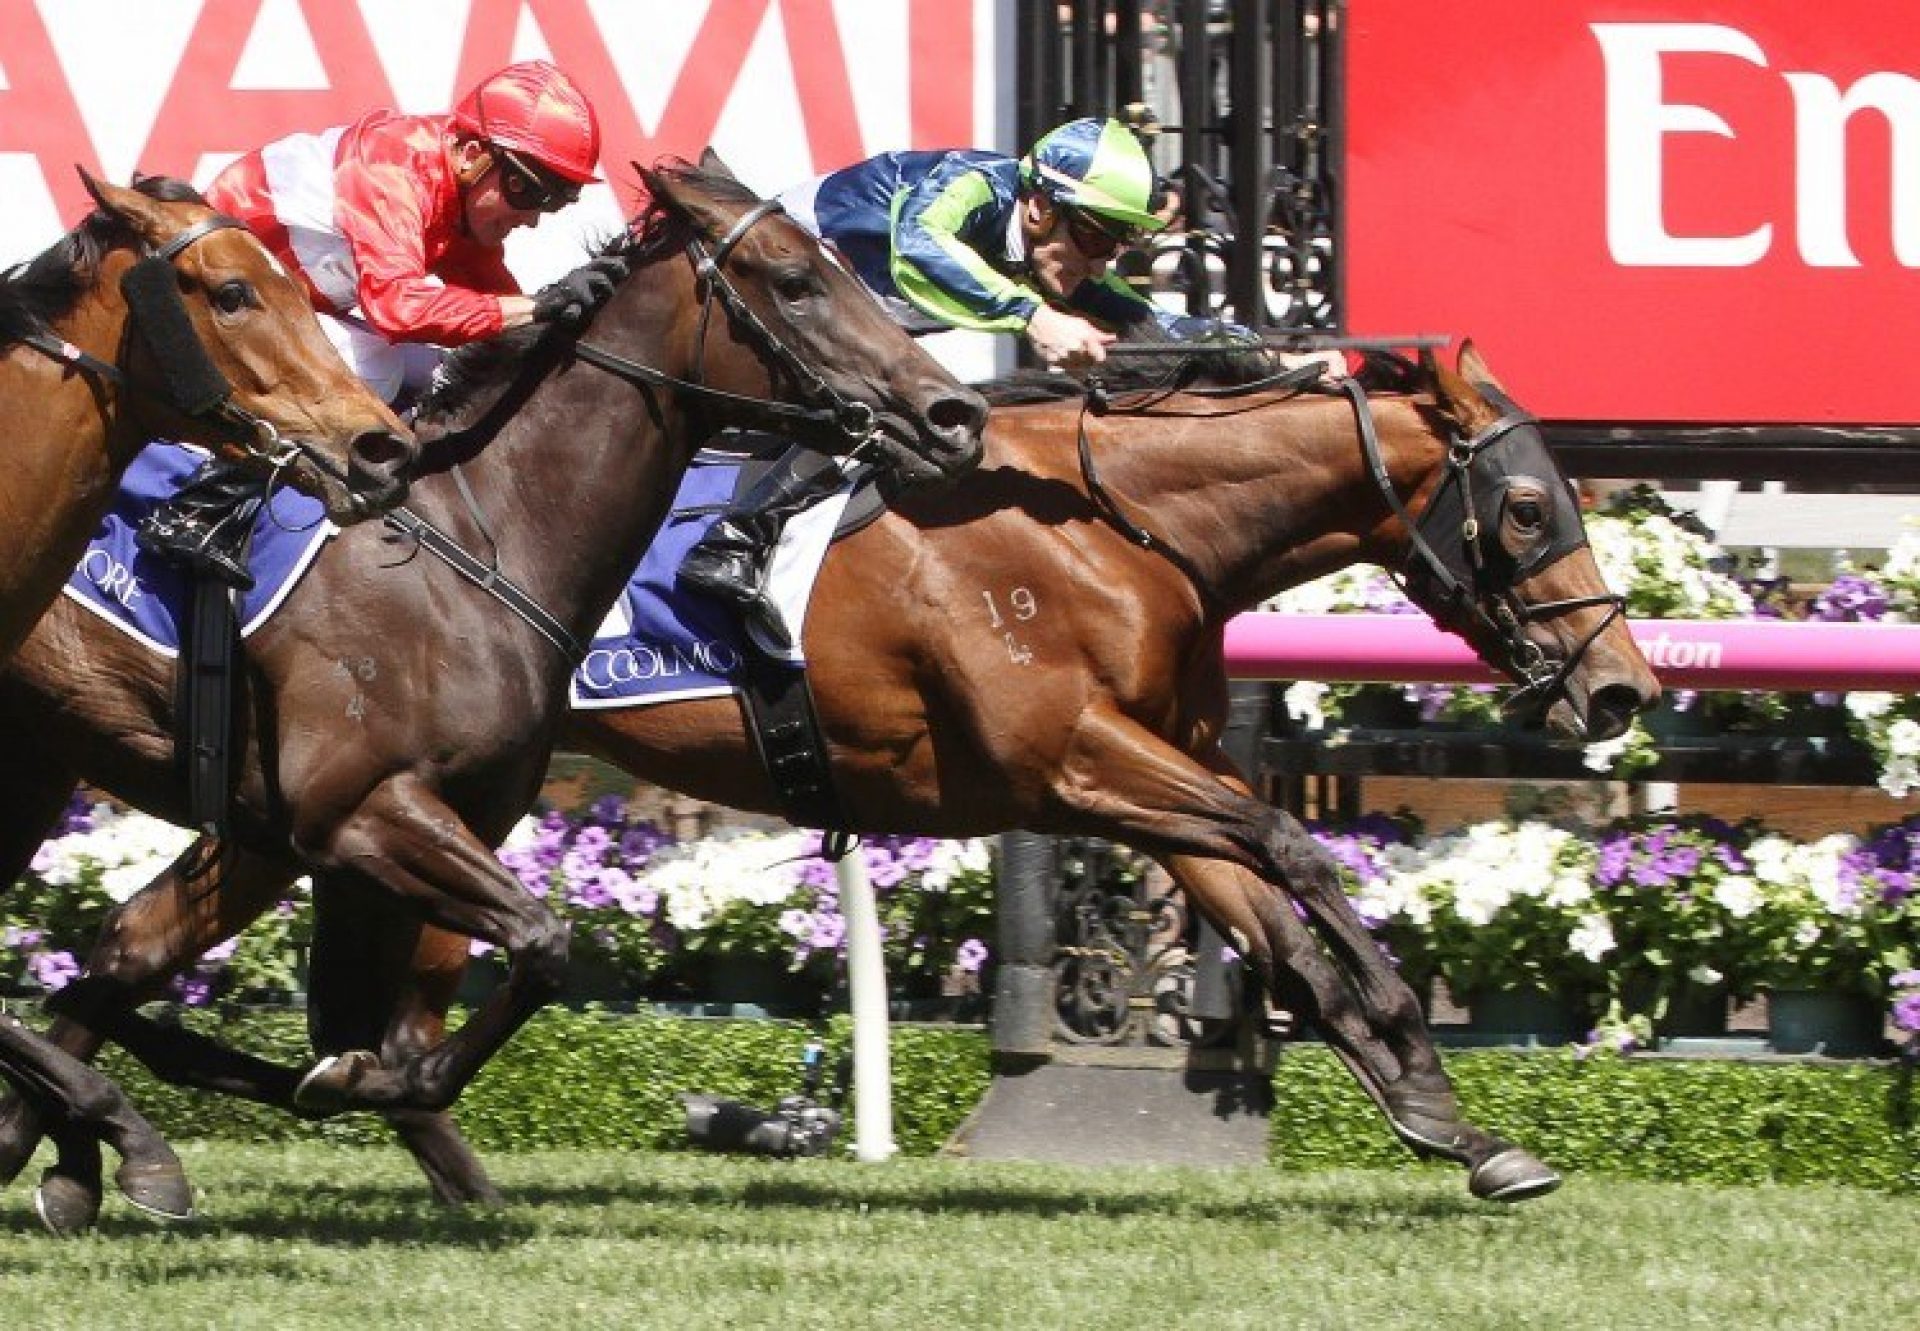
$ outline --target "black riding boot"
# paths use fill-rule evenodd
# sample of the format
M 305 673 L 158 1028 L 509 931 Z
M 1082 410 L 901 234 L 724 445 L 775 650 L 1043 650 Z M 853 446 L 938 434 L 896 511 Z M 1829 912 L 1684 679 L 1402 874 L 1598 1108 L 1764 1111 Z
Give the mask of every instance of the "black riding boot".
M 234 464 L 212 458 L 191 475 L 178 492 L 143 521 L 137 533 L 137 545 L 244 591 L 255 585 L 245 563 L 255 518 L 264 499 L 265 481 Z
M 768 643 L 782 651 L 792 649 L 791 633 L 766 587 L 772 552 L 785 525 L 792 516 L 838 489 L 844 476 L 835 460 L 796 444 L 779 457 L 765 474 L 734 500 L 687 555 L 677 575 L 682 584 L 714 596 L 736 607 L 749 624 L 758 628 Z

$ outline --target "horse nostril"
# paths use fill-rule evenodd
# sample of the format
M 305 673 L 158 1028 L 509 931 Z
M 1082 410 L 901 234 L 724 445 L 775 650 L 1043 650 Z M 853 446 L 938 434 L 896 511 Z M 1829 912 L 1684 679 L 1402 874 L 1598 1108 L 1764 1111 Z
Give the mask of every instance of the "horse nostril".
M 357 437 L 352 446 L 352 455 L 356 466 L 376 475 L 393 476 L 414 457 L 414 448 L 407 440 L 388 432 L 370 432 Z
M 1625 683 L 1606 684 L 1593 692 L 1588 701 L 1586 722 L 1589 737 L 1594 740 L 1612 739 L 1625 732 L 1635 715 L 1645 708 L 1646 702 L 1637 689 Z
M 946 394 L 935 399 L 927 413 L 929 421 L 941 432 L 960 434 L 968 437 L 977 436 L 984 428 L 988 410 L 985 400 L 976 393 L 963 392 Z

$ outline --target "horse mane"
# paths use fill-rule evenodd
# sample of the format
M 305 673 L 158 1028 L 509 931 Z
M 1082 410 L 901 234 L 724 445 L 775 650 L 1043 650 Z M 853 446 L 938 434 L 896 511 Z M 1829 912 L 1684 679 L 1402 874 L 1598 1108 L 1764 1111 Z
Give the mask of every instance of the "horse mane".
M 30 332 L 45 330 L 49 324 L 69 312 L 82 295 L 93 288 L 100 264 L 108 252 L 126 242 L 130 235 L 124 223 L 104 210 L 96 209 L 69 233 L 33 259 L 0 271 L 0 346 L 9 345 Z M 205 203 L 204 199 L 189 182 L 168 176 L 145 176 L 134 181 L 132 188 L 160 202 Z
M 422 426 L 437 426 L 443 432 L 453 432 L 497 402 L 505 389 L 518 380 L 523 364 L 559 330 L 543 325 L 527 325 L 495 337 L 466 344 L 451 352 L 436 370 L 432 387 L 418 406 L 417 419 Z M 588 257 L 616 256 L 626 260 L 632 273 L 678 251 L 685 245 L 687 221 L 679 212 L 657 197 L 650 197 L 643 209 Z M 705 171 L 676 157 L 657 163 L 653 172 L 685 184 L 719 201 L 751 205 L 761 198 L 732 177 Z
M 1154 365 L 1141 359 L 1126 362 L 1117 356 L 1101 367 L 1099 379 L 1107 392 L 1180 391 L 1195 387 L 1230 387 L 1249 382 L 1238 365 L 1225 374 L 1215 372 L 1221 353 L 1204 353 Z M 1088 381 L 1075 375 L 1046 370 L 1023 369 L 995 379 L 970 385 L 985 397 L 990 407 L 1033 405 L 1077 399 L 1087 394 Z M 1361 348 L 1361 365 L 1354 375 L 1367 392 L 1410 395 L 1431 389 L 1424 372 L 1417 362 L 1389 348 Z

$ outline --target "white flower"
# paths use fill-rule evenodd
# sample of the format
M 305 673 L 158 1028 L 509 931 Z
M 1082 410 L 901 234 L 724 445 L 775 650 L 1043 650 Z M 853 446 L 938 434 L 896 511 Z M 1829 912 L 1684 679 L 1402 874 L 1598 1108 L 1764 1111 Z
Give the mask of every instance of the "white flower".
M 1757 884 L 1753 879 L 1742 875 L 1727 875 L 1714 885 L 1712 895 L 1715 902 L 1735 919 L 1744 919 L 1755 913 L 1764 903 Z
M 1703 963 L 1690 968 L 1687 978 L 1695 984 L 1704 987 L 1710 987 L 1719 983 L 1725 978 L 1722 973 Z
M 1598 963 L 1617 946 L 1610 921 L 1605 916 L 1595 913 L 1589 913 L 1581 916 L 1568 938 L 1568 947 L 1592 963 Z

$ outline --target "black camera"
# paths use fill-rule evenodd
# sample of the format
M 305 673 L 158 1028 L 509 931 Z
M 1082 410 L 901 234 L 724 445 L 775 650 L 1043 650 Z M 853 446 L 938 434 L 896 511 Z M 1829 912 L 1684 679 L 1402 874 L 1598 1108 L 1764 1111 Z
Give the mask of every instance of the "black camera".
M 709 1150 L 740 1152 L 784 1158 L 821 1155 L 830 1148 L 840 1129 L 842 1115 L 812 1098 L 820 1086 L 825 1048 L 811 1041 L 802 1052 L 805 1093 L 782 1098 L 771 1112 L 732 1099 L 702 1094 L 683 1094 L 689 1136 L 696 1145 Z

